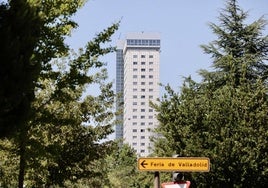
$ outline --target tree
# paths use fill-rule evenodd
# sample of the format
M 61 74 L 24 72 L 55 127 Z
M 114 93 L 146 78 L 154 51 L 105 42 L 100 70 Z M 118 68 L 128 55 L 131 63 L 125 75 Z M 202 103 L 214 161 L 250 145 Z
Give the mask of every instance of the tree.
M 133 149 L 129 146 L 125 144 L 124 144 L 120 147 L 114 148 L 113 153 L 106 158 L 108 167 L 107 169 L 108 171 L 108 175 L 110 186 L 111 187 L 130 187 L 134 184 L 136 171 L 136 162 L 137 158 L 135 153 Z
M 98 57 L 114 51 L 113 47 L 102 48 L 101 45 L 109 41 L 111 36 L 118 28 L 118 24 L 113 24 L 112 26 L 97 35 L 93 40 L 89 42 L 84 50 L 81 49 L 78 55 L 73 54 L 65 58 L 50 61 L 56 69 L 44 72 L 38 81 L 39 86 L 36 90 L 36 97 L 33 106 L 35 115 L 28 124 L 28 128 L 24 138 L 25 148 L 25 158 L 26 182 L 29 186 L 56 185 L 63 186 L 66 180 L 74 182 L 86 177 L 99 176 L 99 172 L 95 173 L 92 169 L 93 163 L 98 160 L 104 158 L 112 146 L 110 141 L 102 142 L 112 131 L 114 113 L 113 109 L 115 93 L 112 90 L 112 83 L 106 83 L 107 73 L 103 62 L 98 61 Z M 91 85 L 99 85 L 100 93 L 98 96 L 89 95 L 88 90 Z M 15 141 L 13 144 L 18 147 L 19 143 Z M 39 168 L 39 174 L 33 173 Z
M 265 187 L 268 183 L 267 175 L 268 171 L 267 155 L 268 133 L 268 114 L 267 61 L 268 37 L 261 35 L 265 25 L 265 20 L 262 18 L 248 25 L 244 24 L 247 14 L 240 9 L 235 0 L 229 0 L 225 9 L 220 15 L 220 25 L 211 24 L 213 31 L 219 38 L 206 46 L 202 46 L 206 53 L 211 54 L 215 71 L 200 71 L 204 79 L 200 84 L 187 77 L 180 93 L 176 93 L 170 87 L 166 86 L 167 93 L 162 97 L 159 105 L 153 105 L 158 112 L 158 119 L 161 125 L 155 130 L 163 136 L 155 143 L 157 154 L 162 155 L 166 152 L 169 154 L 176 153 L 183 156 L 209 157 L 211 162 L 211 169 L 209 173 L 185 174 L 192 182 L 192 186 L 207 187 L 207 186 L 218 187 Z
M 219 86 L 224 85 L 228 82 L 233 82 L 234 86 L 238 86 L 242 82 L 241 78 L 244 78 L 248 81 L 255 82 L 260 79 L 267 82 L 268 74 L 268 67 L 267 63 L 268 47 L 267 48 L 268 35 L 264 36 L 262 32 L 267 24 L 267 20 L 262 17 L 250 24 L 245 24 L 248 14 L 249 13 L 243 11 L 237 4 L 237 0 L 229 0 L 225 9 L 220 14 L 219 18 L 220 24 L 218 25 L 211 23 L 210 27 L 213 33 L 217 36 L 218 40 L 213 40 L 209 45 L 201 45 L 202 49 L 213 58 L 213 62 L 212 67 L 216 70 L 211 72 L 205 71 L 201 71 L 201 75 L 204 77 L 204 81 L 212 81 Z
M 1 140 L 0 141 L 0 186 L 5 188 L 8 187 L 15 187 L 17 186 L 18 168 L 18 162 L 19 160 L 17 155 L 16 154 L 16 148 L 9 139 L 3 139 Z
M 69 35 L 71 30 L 78 25 L 69 18 L 84 4 L 85 0 L 77 0 L 79 1 L 67 0 L 54 1 L 46 0 L 43 1 L 35 0 L 28 1 L 24 0 L 10 0 L 8 4 L 1 3 L 0 8 L 0 29 L 1 45 L 0 50 L 1 64 L 0 75 L 2 82 L 0 89 L 0 103 L 1 107 L 0 114 L 0 137 L 4 137 L 11 136 L 24 126 L 31 113 L 31 109 L 30 105 L 34 98 L 34 91 L 37 80 L 42 70 L 51 68 L 47 62 L 61 54 L 66 54 L 68 47 L 64 42 L 64 38 Z
M 109 182 L 106 185 L 101 187 L 109 187 L 113 188 L 114 187 L 123 188 L 127 187 L 131 188 L 131 187 L 135 188 L 142 187 L 150 187 L 153 183 L 153 173 L 139 172 L 138 173 L 137 166 L 137 156 L 134 150 L 127 144 L 122 144 L 122 142 L 120 142 L 114 146 L 113 151 L 110 155 L 107 156 L 105 160 L 107 166 L 106 168 L 108 172 L 107 173 Z
M 89 42 L 85 50 L 81 50 L 80 54 L 72 56 L 64 42 L 65 36 L 69 35 L 71 30 L 77 26 L 70 18 L 84 2 L 83 0 L 79 1 L 68 0 L 54 1 L 39 1 L 33 0 L 26 3 L 29 7 L 34 9 L 37 16 L 41 21 L 40 30 L 40 37 L 32 45 L 33 50 L 29 52 L 31 59 L 26 63 L 39 65 L 36 74 L 32 72 L 28 73 L 35 78 L 30 80 L 31 89 L 30 93 L 32 97 L 28 104 L 29 112 L 26 118 L 23 114 L 24 121 L 19 121 L 22 125 L 13 137 L 9 141 L 16 150 L 8 150 L 12 147 L 5 147 L 11 156 L 15 155 L 19 161 L 13 165 L 19 165 L 14 169 L 20 169 L 11 173 L 18 173 L 19 177 L 18 186 L 23 187 L 25 183 L 34 186 L 40 186 L 45 183 L 63 185 L 66 179 L 75 181 L 88 175 L 93 176 L 93 172 L 89 167 L 94 160 L 104 157 L 110 146 L 109 142 L 99 142 L 112 132 L 112 125 L 111 120 L 113 116 L 111 109 L 113 105 L 113 100 L 114 94 L 111 89 L 113 84 L 104 82 L 107 77 L 105 69 L 101 71 L 98 70 L 105 65 L 97 59 L 98 57 L 114 51 L 113 47 L 102 48 L 101 46 L 107 42 L 118 27 L 118 24 L 114 24 L 106 30 L 98 35 L 95 39 Z M 89 84 L 95 84 L 99 85 L 101 94 L 98 96 L 84 96 L 84 92 Z M 66 66 L 66 69 L 56 68 L 51 68 L 56 65 L 51 60 L 59 57 L 70 57 L 61 62 L 59 66 Z M 10 1 L 10 5 L 1 7 L 7 11 L 11 10 L 16 1 Z M 21 7 L 17 7 L 13 12 L 14 18 L 19 19 L 17 15 Z M 5 20 L 9 17 L 3 17 L 3 22 L 7 23 L 2 28 L 8 28 L 10 23 Z M 88 74 L 95 69 L 97 70 L 96 74 Z M 40 169 L 40 175 L 35 173 L 36 169 Z M 27 29 L 35 26 L 28 24 Z M 23 107 L 21 111 L 28 110 Z M 27 39 L 23 42 L 27 45 Z M 19 80 L 21 75 L 17 75 Z M 1 145 L 5 145 L 4 140 Z M 21 3 L 26 1 L 17 1 Z M 67 60 L 68 64 L 64 64 Z M 6 174 L 6 177 L 11 174 Z M 77 154 L 78 151 L 82 153 Z
M 3 137 L 9 136 L 23 126 L 30 112 L 30 104 L 34 97 L 34 83 L 37 79 L 40 72 L 40 62 L 32 62 L 33 54 L 41 35 L 41 29 L 42 21 L 38 15 L 37 10 L 29 5 L 25 0 L 20 0 L 16 1 L 10 1 L 10 5 L 4 4 L 0 4 L 0 35 L 1 39 L 0 56 L 1 60 L 0 69 L 0 76 L 1 80 L 0 89 L 0 104 L 1 108 L 0 113 L 0 138 Z
M 35 90 L 37 86 L 37 78 L 41 75 L 43 71 L 52 70 L 51 64 L 47 63 L 52 59 L 65 54 L 68 52 L 68 46 L 65 46 L 64 39 L 76 25 L 70 18 L 84 2 L 83 0 L 76 1 L 70 0 L 64 0 L 52 2 L 48 0 L 42 1 L 35 0 L 29 1 L 29 5 L 37 11 L 38 17 L 42 20 L 42 24 L 40 28 L 40 37 L 37 42 L 34 46 L 34 51 L 31 55 L 31 59 L 30 64 L 36 64 L 40 65 L 38 73 L 37 71 L 36 79 L 31 82 Z M 22 126 L 18 132 L 17 141 L 19 149 L 19 154 L 20 158 L 19 187 L 23 187 L 24 175 L 25 169 L 26 151 L 27 133 L 29 129 L 29 123 L 34 115 L 34 109 L 29 109 L 29 114 L 23 122 L 22 120 Z M 13 0 L 9 3 L 12 5 Z M 32 102 L 33 100 L 29 101 Z

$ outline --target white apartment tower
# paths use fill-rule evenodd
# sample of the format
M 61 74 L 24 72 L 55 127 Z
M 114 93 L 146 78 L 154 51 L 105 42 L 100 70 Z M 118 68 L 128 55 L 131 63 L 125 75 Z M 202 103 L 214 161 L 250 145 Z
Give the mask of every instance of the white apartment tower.
M 146 33 L 143 32 L 139 33 L 131 33 L 127 34 L 126 39 L 118 42 L 116 57 L 117 66 L 116 89 L 117 93 L 121 93 L 121 97 L 117 100 L 117 109 L 119 109 L 121 104 L 123 114 L 117 117 L 120 123 L 117 124 L 116 129 L 116 138 L 123 138 L 124 143 L 128 143 L 131 147 L 133 147 L 139 156 L 148 156 L 152 151 L 153 146 L 150 140 L 151 137 L 155 135 L 152 131 L 158 124 L 156 117 L 156 112 L 150 107 L 149 103 L 150 101 L 155 102 L 159 97 L 159 86 L 160 78 L 159 80 L 160 48 L 160 35 L 157 33 Z

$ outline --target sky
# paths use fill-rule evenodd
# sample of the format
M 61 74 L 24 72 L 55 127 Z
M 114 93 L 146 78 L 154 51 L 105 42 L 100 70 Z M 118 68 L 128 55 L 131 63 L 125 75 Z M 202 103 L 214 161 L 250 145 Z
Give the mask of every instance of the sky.
M 212 60 L 209 55 L 204 53 L 200 47 L 201 44 L 207 44 L 216 38 L 209 27 L 209 23 L 218 23 L 218 19 L 219 13 L 225 6 L 226 1 L 222 0 L 89 0 L 75 15 L 73 19 L 78 23 L 79 27 L 73 31 L 71 37 L 66 39 L 67 44 L 69 44 L 71 48 L 76 49 L 82 47 L 99 32 L 108 27 L 112 24 L 121 20 L 120 27 L 113 36 L 111 44 L 115 46 L 118 39 L 124 39 L 128 32 L 157 32 L 161 34 L 160 74 L 160 83 L 165 85 L 170 84 L 172 88 L 178 92 L 183 82 L 183 77 L 191 76 L 196 81 L 200 81 L 201 77 L 197 74 L 199 69 L 209 69 L 212 64 Z M 268 0 L 239 0 L 237 4 L 245 11 L 249 11 L 248 24 L 264 15 L 268 20 Z M 115 86 L 116 60 L 115 52 L 102 58 L 103 61 L 107 63 L 107 67 L 109 76 L 109 80 L 113 81 Z M 264 33 L 267 35 L 268 28 Z

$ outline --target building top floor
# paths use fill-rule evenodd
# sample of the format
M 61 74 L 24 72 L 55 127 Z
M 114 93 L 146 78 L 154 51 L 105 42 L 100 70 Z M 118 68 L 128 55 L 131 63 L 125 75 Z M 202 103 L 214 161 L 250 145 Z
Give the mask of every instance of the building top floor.
M 127 33 L 126 36 L 125 40 L 119 40 L 117 44 L 117 48 L 123 50 L 124 52 L 129 48 L 160 48 L 160 35 L 159 33 L 147 32 L 135 32 L 131 33 Z

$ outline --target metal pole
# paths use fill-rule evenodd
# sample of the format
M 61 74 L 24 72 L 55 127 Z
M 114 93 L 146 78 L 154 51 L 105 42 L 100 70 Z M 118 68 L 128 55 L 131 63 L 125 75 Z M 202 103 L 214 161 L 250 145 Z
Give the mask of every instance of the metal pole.
M 154 188 L 160 188 L 160 175 L 159 171 L 156 171 L 154 175 Z

